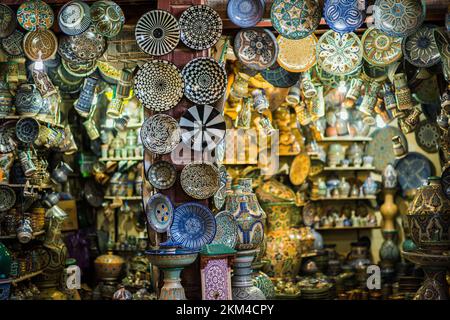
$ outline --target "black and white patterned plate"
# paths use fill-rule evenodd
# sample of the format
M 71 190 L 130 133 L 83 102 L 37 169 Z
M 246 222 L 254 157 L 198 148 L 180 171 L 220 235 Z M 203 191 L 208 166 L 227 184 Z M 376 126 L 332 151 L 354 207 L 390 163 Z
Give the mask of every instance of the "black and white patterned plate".
M 154 188 L 162 190 L 167 189 L 171 187 L 175 183 L 177 176 L 176 170 L 172 164 L 168 162 L 164 161 L 159 161 L 152 164 L 147 172 L 147 178 Z
M 180 182 L 183 190 L 190 196 L 195 199 L 206 199 L 213 196 L 216 193 L 220 186 L 220 178 L 219 171 L 215 165 L 209 162 L 192 162 L 185 166 L 182 171 L 180 177 Z
M 210 7 L 205 5 L 197 5 L 189 8 L 182 13 L 179 20 L 179 24 L 181 32 L 181 41 L 188 47 L 195 50 L 202 50 L 210 48 L 215 45 L 222 35 L 222 28 L 223 26 L 222 21 L 218 13 Z
M 183 96 L 184 82 L 182 77 L 177 67 L 169 61 L 163 60 L 153 60 L 143 65 L 137 73 L 134 80 L 134 87 L 136 95 L 143 105 L 147 108 L 154 111 L 166 111 L 177 105 Z
M 205 149 L 209 150 L 213 150 L 224 137 L 226 129 L 225 120 L 218 110 L 208 105 L 194 106 L 187 110 L 180 120 L 181 135 L 183 142 L 194 150 L 201 151 Z
M 157 154 L 165 154 L 169 153 L 175 149 L 181 140 L 180 135 L 180 129 L 176 120 L 169 115 L 161 114 L 156 114 L 146 119 L 143 124 L 140 133 L 141 140 L 145 148 L 151 152 Z
M 158 56 L 167 54 L 174 50 L 178 43 L 180 38 L 180 29 L 176 18 L 168 12 L 163 10 L 153 10 L 143 15 L 138 21 L 135 30 L 135 36 L 138 46 L 145 52 L 151 55 Z
M 218 62 L 211 58 L 201 57 L 202 58 L 197 58 L 191 61 L 183 68 L 182 73 L 185 83 L 185 95 L 188 99 L 197 104 L 212 104 L 219 100 L 225 92 L 227 83 L 227 76 L 225 70 Z
M 438 151 L 439 140 L 440 136 L 440 132 L 439 128 L 436 123 L 433 123 L 426 120 L 422 120 L 418 125 L 415 131 L 415 135 L 417 144 L 425 151 L 430 153 L 434 153 Z

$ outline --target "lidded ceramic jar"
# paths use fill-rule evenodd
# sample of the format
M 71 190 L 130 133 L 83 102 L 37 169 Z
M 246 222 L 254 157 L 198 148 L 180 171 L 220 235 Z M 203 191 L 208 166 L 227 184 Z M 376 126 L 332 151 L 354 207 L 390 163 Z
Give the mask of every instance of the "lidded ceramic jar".
M 6 116 L 14 114 L 14 108 L 13 97 L 9 89 L 9 84 L 5 81 L 0 81 L 0 116 Z
M 16 113 L 23 116 L 34 116 L 38 114 L 43 104 L 43 100 L 39 92 L 34 85 L 30 84 L 22 84 L 19 88 L 16 95 L 15 99 L 15 103 Z
M 119 277 L 121 273 L 125 263 L 124 259 L 121 257 L 113 254 L 111 250 L 105 254 L 97 257 L 94 262 L 96 274 L 97 278 L 101 280 L 108 281 L 116 281 Z

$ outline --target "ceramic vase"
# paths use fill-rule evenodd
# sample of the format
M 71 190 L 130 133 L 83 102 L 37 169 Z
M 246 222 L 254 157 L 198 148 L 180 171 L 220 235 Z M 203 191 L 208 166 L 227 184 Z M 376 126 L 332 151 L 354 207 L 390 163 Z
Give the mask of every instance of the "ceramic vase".
M 398 183 L 397 178 L 398 180 L 398 174 L 393 165 L 389 163 L 386 167 L 383 172 L 383 184 L 385 189 L 394 189 L 397 187 Z
M 384 88 L 384 96 L 383 96 L 385 108 L 388 110 L 392 110 L 397 108 L 397 105 L 395 96 L 393 92 L 391 84 L 387 82 L 385 82 L 383 86 Z
M 247 97 L 243 99 L 243 102 L 242 107 L 236 119 L 236 127 L 239 128 L 248 129 L 250 128 L 251 116 L 252 98 L 248 97 Z
M 251 266 L 257 250 L 244 250 L 242 251 L 238 251 L 234 262 L 234 271 L 232 279 L 232 294 L 233 300 L 265 300 L 266 298 L 261 290 L 255 286 L 254 286 L 252 278 L 252 271 Z
M 377 95 L 381 88 L 381 84 L 380 83 L 376 81 L 372 81 L 368 86 L 362 102 L 359 108 L 359 110 L 369 116 L 372 116 L 377 100 Z
M 347 91 L 346 96 L 345 107 L 350 107 L 354 106 L 355 102 L 360 98 L 361 94 L 361 90 L 363 83 L 364 83 L 362 79 L 358 78 L 353 78 L 351 81 L 349 90 Z
M 273 283 L 268 275 L 261 271 L 262 266 L 264 265 L 260 264 L 257 266 L 253 265 L 253 270 L 252 277 L 254 286 L 261 290 L 264 295 L 267 299 L 273 299 L 275 296 L 275 287 Z
M 407 150 L 400 136 L 395 136 L 393 137 L 392 138 L 392 143 L 394 154 L 397 159 L 400 159 L 407 155 Z

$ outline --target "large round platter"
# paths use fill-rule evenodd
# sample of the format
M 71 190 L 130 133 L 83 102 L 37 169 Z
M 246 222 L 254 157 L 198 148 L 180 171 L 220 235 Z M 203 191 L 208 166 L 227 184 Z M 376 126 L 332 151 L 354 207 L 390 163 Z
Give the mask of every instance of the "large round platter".
M 152 164 L 149 168 L 147 172 L 147 178 L 151 185 L 157 189 L 162 190 L 167 189 L 174 185 L 175 181 L 176 181 L 177 175 L 176 171 L 173 165 L 168 162 L 164 161 L 159 161 Z
M 72 49 L 71 41 L 69 36 L 63 36 L 59 38 L 58 49 L 58 53 L 62 59 L 68 61 L 76 63 L 80 63 L 84 61 L 86 61 L 77 57 L 74 53 Z
M 157 154 L 167 154 L 174 150 L 180 142 L 180 129 L 176 120 L 170 116 L 163 114 L 156 114 L 146 119 L 143 124 L 140 133 L 142 142 L 145 148 L 151 152 Z
M 440 54 L 434 38 L 433 32 L 436 27 L 429 25 L 423 25 L 416 31 L 412 34 L 407 37 L 403 39 L 403 50 L 405 57 L 412 65 L 423 68 L 430 67 L 440 62 Z
M 279 52 L 277 60 L 278 64 L 287 71 L 296 73 L 305 72 L 315 65 L 317 60 L 316 55 L 317 40 L 316 35 L 312 34 L 304 38 L 297 40 L 288 39 L 278 35 L 277 41 L 279 46 Z
M 204 57 L 202 58 L 197 58 L 191 61 L 183 68 L 182 73 L 185 83 L 184 93 L 188 99 L 197 104 L 213 104 L 221 98 L 225 92 L 227 84 L 227 76 L 225 70 L 218 62 L 211 58 Z
M 32 0 L 24 2 L 20 5 L 17 11 L 17 18 L 18 22 L 25 30 L 30 31 L 42 30 L 49 29 L 53 25 L 54 19 L 54 15 L 53 11 L 49 5 L 43 1 L 39 0 Z
M 174 210 L 173 206 L 169 198 L 163 194 L 157 193 L 150 198 L 147 203 L 145 210 L 146 215 L 148 223 L 155 231 L 160 232 L 165 232 L 169 229 L 171 225 L 173 220 Z
M 335 31 L 341 33 L 348 32 L 352 32 L 361 26 L 365 19 L 365 1 L 334 0 L 326 0 L 325 3 L 323 14 L 325 20 L 328 26 Z M 359 6 L 362 4 L 362 7 Z
M 274 64 L 277 58 L 279 49 L 277 41 L 274 35 L 268 29 L 260 28 L 250 28 L 248 29 L 244 29 L 238 32 L 234 39 L 234 50 L 237 57 L 243 65 L 251 69 L 260 71 L 270 67 Z
M 374 7 L 374 13 L 375 27 L 390 36 L 397 37 L 404 37 L 409 35 L 421 26 L 425 18 L 425 5 L 422 4 L 422 0 L 376 0 Z
M 16 195 L 14 191 L 11 187 L 4 185 L 0 185 L 0 211 L 6 211 L 14 207 L 16 200 Z
M 91 21 L 90 10 L 89 5 L 84 2 L 80 0 L 74 0 L 65 4 L 61 9 L 58 14 L 58 23 L 61 30 L 64 33 L 71 36 L 81 34 L 89 28 Z
M 331 30 L 329 30 L 319 38 L 317 49 L 317 62 L 320 67 L 327 72 L 334 75 L 344 75 L 352 72 L 360 66 L 362 58 L 362 52 L 361 43 L 358 37 L 355 33 L 347 33 L 341 34 Z
M 16 17 L 15 14 L 11 8 L 6 5 L 2 4 L 0 4 L 0 38 L 4 38 L 12 34 L 15 29 L 16 29 L 17 23 Z
M 446 166 L 448 167 L 442 172 L 441 179 L 441 185 L 444 193 L 449 200 L 450 200 L 450 166 Z
M 225 210 L 220 212 L 216 214 L 215 218 L 216 222 L 216 233 L 214 238 L 211 243 L 214 244 L 222 244 L 232 248 L 236 246 L 238 239 L 238 226 L 233 216 Z
M 40 60 L 45 61 L 53 58 L 57 51 L 58 47 L 58 43 L 57 39 L 55 35 L 52 31 L 48 30 L 29 31 L 25 36 L 23 42 L 23 47 L 25 55 L 31 60 L 34 61 Z
M 193 250 L 199 250 L 205 245 L 210 243 L 214 238 L 216 231 L 216 222 L 213 215 L 210 210 L 206 207 L 197 203 L 185 203 L 175 209 L 173 221 L 172 225 L 170 229 L 171 239 L 175 242 L 181 243 L 181 245 L 185 248 Z
M 183 96 L 184 82 L 180 72 L 174 64 L 165 60 L 153 60 L 143 65 L 137 73 L 134 80 L 134 89 L 138 98 L 145 107 L 154 111 L 166 111 L 176 106 Z
M 230 20 L 236 25 L 242 28 L 246 28 L 255 26 L 262 18 L 265 10 L 265 0 L 229 0 L 227 7 L 227 15 Z
M 274 0 L 271 10 L 271 19 L 273 26 L 278 33 L 284 37 L 290 39 L 299 39 L 307 37 L 315 31 L 319 25 L 321 17 L 321 9 L 317 0 Z
M 180 179 L 181 185 L 184 191 L 190 196 L 195 199 L 206 199 L 213 196 L 219 188 L 219 182 L 220 178 L 218 169 L 211 163 L 205 162 L 194 162 L 189 164 L 184 167 L 181 173 Z
M 143 15 L 138 21 L 135 30 L 135 36 L 138 46 L 145 52 L 154 56 L 159 56 L 167 54 L 174 50 L 180 39 L 180 29 L 176 18 L 167 11 L 159 10 L 153 10 Z
M 390 64 L 398 60 L 402 57 L 402 38 L 389 36 L 377 29 L 372 27 L 366 30 L 363 35 L 362 40 L 363 56 L 365 60 L 374 65 L 381 66 L 385 66 Z
M 181 14 L 179 21 L 179 25 L 181 32 L 181 41 L 188 47 L 195 50 L 202 50 L 210 48 L 215 45 L 222 35 L 222 30 L 223 26 L 222 21 L 218 13 L 210 7 L 205 5 L 198 5 L 196 6 L 191 6 Z
M 38 138 L 39 132 L 39 128 L 40 126 L 37 120 L 31 117 L 26 117 L 28 118 L 23 118 L 18 121 L 17 121 L 15 129 L 16 133 L 16 137 L 22 142 L 27 144 L 32 143 Z
M 429 153 L 434 153 L 438 151 L 438 147 L 440 138 L 440 130 L 436 123 L 434 123 L 424 120 L 419 123 L 415 131 L 415 136 L 417 144 L 425 151 Z
M 294 85 L 298 82 L 300 75 L 297 73 L 287 71 L 276 62 L 273 66 L 265 70 L 261 71 L 261 74 L 264 79 L 271 84 L 276 87 L 283 88 L 288 88 Z M 280 54 L 282 52 L 279 52 L 279 56 Z
M 92 22 L 94 26 L 98 33 L 108 38 L 116 37 L 120 32 L 125 22 L 125 17 L 121 7 L 114 2 L 110 1 L 101 0 L 96 2 L 91 6 L 90 11 Z
M 21 31 L 17 30 L 14 30 L 12 34 L 5 38 L 0 39 L 2 46 L 3 50 L 9 55 L 13 57 L 16 57 L 21 56 L 24 54 L 23 47 L 23 41 L 24 35 Z
M 394 164 L 396 158 L 393 150 L 392 141 L 392 137 L 399 135 L 405 148 L 407 148 L 407 142 L 406 138 L 403 134 L 398 128 L 390 126 L 386 126 L 386 127 L 375 130 L 371 135 L 372 140 L 367 144 L 366 154 L 374 158 L 373 163 L 374 166 L 378 171 L 383 172 L 388 163 Z
M 409 190 L 417 189 L 425 183 L 429 177 L 433 175 L 434 168 L 432 164 L 428 158 L 421 154 L 416 152 L 409 152 L 403 159 L 397 160 L 394 166 L 398 173 L 398 181 L 401 188 L 404 194 Z
M 2 123 L 0 126 L 0 153 L 8 153 L 13 151 L 16 149 L 17 145 L 15 133 L 15 121 L 9 121 Z
M 76 57 L 83 60 L 94 60 L 100 58 L 106 50 L 106 42 L 105 38 L 101 35 L 97 33 L 96 29 L 91 25 L 87 30 L 80 34 L 75 36 L 70 37 L 71 42 L 72 50 Z
M 310 158 L 307 154 L 303 153 L 297 155 L 292 162 L 290 169 L 289 176 L 291 183 L 298 186 L 304 182 L 308 176 L 310 170 L 311 164 Z
M 205 149 L 209 150 L 213 150 L 224 137 L 226 129 L 225 120 L 218 110 L 208 105 L 202 105 L 198 106 L 193 106 L 187 110 L 180 120 L 181 136 L 183 142 L 194 150 L 201 151 Z
M 62 59 L 62 65 L 65 71 L 71 75 L 77 77 L 86 77 L 92 74 L 96 71 L 96 60 L 77 62 L 73 61 L 69 61 Z
M 62 92 L 69 93 L 73 94 L 79 92 L 84 79 L 85 78 L 77 78 L 67 73 L 62 65 L 59 65 L 57 68 L 49 69 L 48 74 L 53 84 L 59 88 Z

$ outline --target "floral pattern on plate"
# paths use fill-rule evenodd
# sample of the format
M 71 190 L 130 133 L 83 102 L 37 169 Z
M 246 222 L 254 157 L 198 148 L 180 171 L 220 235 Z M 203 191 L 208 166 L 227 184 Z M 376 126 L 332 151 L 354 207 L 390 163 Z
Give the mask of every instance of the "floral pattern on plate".
M 25 2 L 20 5 L 17 11 L 17 18 L 18 22 L 25 30 L 29 31 L 33 31 L 51 28 L 54 22 L 54 15 L 53 11 L 49 5 L 43 1 L 39 0 L 31 0 Z
M 216 233 L 214 238 L 211 244 L 221 244 L 226 245 L 231 248 L 233 248 L 236 246 L 238 238 L 238 226 L 233 216 L 229 212 L 225 210 L 220 212 L 216 214 L 215 218 L 216 222 Z
M 101 0 L 94 3 L 91 7 L 90 11 L 92 22 L 96 29 L 98 33 L 106 37 L 110 38 L 114 37 L 120 33 L 125 22 L 125 17 L 121 7 L 114 2 L 110 1 Z
M 4 185 L 0 185 L 0 212 L 4 211 L 8 211 L 9 209 L 13 208 L 16 202 L 16 195 L 14 189 L 8 186 Z
M 169 115 L 161 114 L 156 114 L 146 119 L 143 124 L 140 133 L 142 142 L 145 148 L 151 152 L 157 154 L 167 154 L 174 150 L 178 145 L 181 139 L 179 126 L 176 120 Z
M 304 38 L 297 40 L 292 40 L 280 36 L 276 39 L 279 45 L 279 52 L 277 60 L 278 64 L 287 71 L 298 73 L 307 71 L 316 64 L 317 60 L 316 55 L 317 40 L 316 35 L 312 34 Z
M 403 41 L 403 51 L 406 59 L 414 66 L 423 68 L 430 67 L 440 62 L 440 54 L 434 38 L 433 32 L 436 27 L 429 25 L 424 25 L 415 32 L 407 37 Z
M 87 30 L 80 34 L 75 36 L 70 36 L 72 50 L 76 57 L 83 60 L 92 60 L 97 59 L 101 57 L 105 51 L 107 46 L 105 38 L 101 35 L 97 33 L 96 29 L 91 25 Z
M 385 66 L 390 64 L 398 60 L 402 57 L 402 38 L 389 36 L 377 29 L 372 27 L 366 30 L 363 35 L 362 38 L 363 56 L 365 60 L 374 65 L 381 66 Z
M 181 185 L 184 191 L 190 196 L 195 199 L 200 199 L 198 200 L 206 199 L 213 196 L 216 193 L 220 186 L 219 183 L 220 178 L 219 176 L 219 172 L 216 166 L 211 163 L 207 162 L 194 162 L 185 166 L 182 171 L 180 177 Z
M 12 34 L 5 38 L 0 39 L 2 46 L 3 50 L 9 55 L 15 57 L 21 56 L 24 54 L 23 47 L 22 43 L 23 43 L 24 34 L 20 31 L 16 29 Z
M 80 34 L 88 29 L 91 23 L 90 8 L 88 4 L 82 1 L 78 0 L 74 0 L 69 2 L 62 7 L 58 14 L 58 23 L 61 31 L 68 35 L 76 35 Z
M 282 67 L 276 62 L 273 66 L 267 69 L 262 71 L 261 74 L 264 79 L 271 84 L 276 87 L 283 88 L 288 88 L 294 85 L 298 82 L 300 75 L 297 73 L 291 72 Z M 281 53 L 280 50 L 279 57 Z

